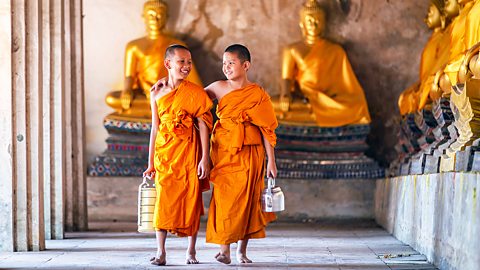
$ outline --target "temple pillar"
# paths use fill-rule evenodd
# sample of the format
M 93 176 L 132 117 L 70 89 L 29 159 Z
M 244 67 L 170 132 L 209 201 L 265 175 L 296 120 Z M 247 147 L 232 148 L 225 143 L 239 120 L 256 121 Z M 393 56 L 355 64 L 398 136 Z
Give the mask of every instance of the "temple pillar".
M 45 132 L 44 145 L 44 159 L 45 167 L 44 171 L 45 181 L 45 215 L 46 239 L 63 239 L 64 235 L 64 220 L 65 196 L 64 192 L 66 168 L 65 167 L 65 120 L 64 89 L 63 85 L 65 80 L 63 69 L 63 60 L 66 56 L 63 47 L 63 23 L 65 19 L 63 13 L 63 1 L 59 0 L 50 1 L 43 0 L 44 22 L 44 101 L 44 128 Z
M 0 0 L 0 52 L 0 94 L 1 98 L 0 117 L 0 210 L 0 251 L 36 251 L 45 249 L 45 239 L 63 239 L 65 230 L 83 230 L 87 228 L 85 167 L 84 162 L 83 57 L 81 14 L 82 10 L 82 1 L 44 0 L 29 1 L 25 0 Z
M 15 209 L 14 192 L 14 184 L 13 180 L 14 169 L 12 148 L 14 137 L 12 130 L 14 121 L 12 116 L 14 108 L 13 104 L 12 73 L 12 52 L 11 48 L 12 40 L 12 28 L 11 1 L 5 0 L 0 0 L 0 28 L 0 62 L 0 95 L 4 97 L 4 101 L 0 109 L 0 120 L 2 124 L 2 128 L 0 128 L 0 171 L 2 172 L 0 175 L 0 207 L 3 211 L 0 211 L 0 250 L 5 251 L 13 251 L 14 243 L 14 213 Z
M 66 113 L 65 112 L 66 130 L 65 142 L 66 148 L 66 185 L 65 226 L 66 230 L 72 231 L 83 230 L 87 229 L 86 185 L 84 151 L 85 147 L 84 140 L 85 121 L 84 117 L 83 70 L 83 49 L 82 5 L 82 0 L 75 0 L 73 1 L 64 2 L 63 6 L 64 22 L 64 33 L 65 55 L 70 56 L 64 58 L 65 92 L 64 101 Z
M 45 249 L 44 225 L 43 176 L 43 132 L 42 61 L 42 38 L 41 23 L 42 13 L 40 1 L 9 1 L 1 0 L 0 5 L 0 19 L 3 25 L 0 46 L 2 50 L 0 72 L 1 81 L 0 94 L 4 100 L 0 114 L 2 125 L 0 139 L 2 143 L 2 150 L 0 154 L 1 165 L 0 188 L 0 202 L 2 209 L 0 216 L 0 249 L 7 251 L 36 251 Z

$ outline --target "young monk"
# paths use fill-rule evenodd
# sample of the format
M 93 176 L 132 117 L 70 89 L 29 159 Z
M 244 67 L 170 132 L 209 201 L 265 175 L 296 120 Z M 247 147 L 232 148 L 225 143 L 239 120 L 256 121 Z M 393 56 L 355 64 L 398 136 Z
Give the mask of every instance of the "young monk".
M 219 119 L 216 123 L 213 131 L 211 157 L 213 163 L 213 167 L 210 180 L 213 184 L 213 193 L 209 210 L 206 238 L 207 242 L 220 244 L 220 251 L 215 257 L 217 261 L 227 264 L 231 263 L 230 250 L 230 244 L 237 242 L 236 258 L 239 263 L 249 263 L 253 262 L 247 257 L 247 245 L 250 238 L 265 238 L 265 228 L 267 223 L 275 219 L 275 214 L 262 212 L 261 203 L 261 195 L 264 188 L 264 176 L 276 177 L 277 171 L 275 162 L 274 149 L 276 142 L 275 129 L 278 125 L 269 95 L 258 85 L 249 81 L 247 72 L 251 64 L 250 54 L 246 46 L 235 44 L 227 48 L 223 56 L 223 71 L 227 79 L 212 83 L 206 89 L 210 97 L 218 100 L 217 114 Z M 265 152 L 268 158 L 265 168 Z
M 166 51 L 164 64 L 168 71 L 168 76 L 164 82 L 152 87 L 151 94 L 152 126 L 150 138 L 149 159 L 148 168 L 142 175 L 146 176 L 155 177 L 157 196 L 155 205 L 153 226 L 156 230 L 157 248 L 156 256 L 150 260 L 153 265 L 166 265 L 166 254 L 165 243 L 168 232 L 181 236 L 188 236 L 189 243 L 186 255 L 186 264 L 197 264 L 195 245 L 199 227 L 200 217 L 203 213 L 202 190 L 208 189 L 208 183 L 207 176 L 210 170 L 209 147 L 209 132 L 212 126 L 212 117 L 210 110 L 213 104 L 203 88 L 185 80 L 192 68 L 191 52 L 183 45 L 171 45 Z

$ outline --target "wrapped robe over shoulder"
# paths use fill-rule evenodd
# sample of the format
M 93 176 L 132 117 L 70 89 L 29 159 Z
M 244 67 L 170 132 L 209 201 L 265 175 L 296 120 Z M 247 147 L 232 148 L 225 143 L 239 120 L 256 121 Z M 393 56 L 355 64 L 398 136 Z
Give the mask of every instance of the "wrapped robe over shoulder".
M 266 155 L 262 137 L 264 136 L 273 147 L 276 143 L 276 137 L 274 130 L 278 125 L 270 98 L 266 92 L 257 85 L 253 84 L 241 89 L 235 90 L 227 94 L 219 101 L 217 109 L 218 120 L 213 131 L 211 155 L 213 167 L 211 174 L 211 181 L 214 187 L 210 205 L 206 239 L 209 243 L 226 244 L 233 243 L 243 239 L 258 238 L 265 237 L 265 228 L 267 223 L 275 219 L 275 214 L 262 212 L 261 205 L 261 195 L 264 188 L 265 166 Z
M 199 181 L 197 174 L 197 168 L 201 155 L 201 148 L 198 129 L 197 118 L 203 119 L 210 131 L 212 127 L 212 116 L 210 110 L 213 105 L 204 89 L 188 81 L 183 81 L 176 89 L 157 100 L 158 114 L 160 120 L 155 145 L 154 165 L 156 172 L 156 181 L 157 197 L 154 214 L 154 228 L 158 230 L 162 229 L 181 236 L 191 236 L 198 231 L 200 217 L 204 212 L 201 192 L 208 188 L 208 180 Z
M 342 47 L 326 40 L 322 39 L 315 43 L 308 54 L 296 65 L 296 70 L 292 73 L 285 71 L 282 75 L 283 79 L 296 79 L 302 92 L 308 99 L 316 116 L 316 121 L 319 126 L 326 127 L 334 127 L 352 124 L 369 124 L 371 120 L 364 92 L 354 73 L 350 63 L 346 54 Z

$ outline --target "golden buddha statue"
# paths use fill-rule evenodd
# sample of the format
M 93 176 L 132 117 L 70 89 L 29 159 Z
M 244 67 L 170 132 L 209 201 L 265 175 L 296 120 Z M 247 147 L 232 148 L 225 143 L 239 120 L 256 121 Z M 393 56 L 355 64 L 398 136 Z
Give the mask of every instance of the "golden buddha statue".
M 342 47 L 323 38 L 326 21 L 325 11 L 316 0 L 308 0 L 303 6 L 300 12 L 300 26 L 303 36 L 303 41 L 292 44 L 285 48 L 283 54 L 281 91 L 279 100 L 273 100 L 275 109 L 280 122 L 286 123 L 308 125 L 315 125 L 323 127 L 335 127 L 353 124 L 367 124 L 371 122 L 367 104 L 364 93 L 352 69 L 346 54 Z
M 428 83 L 425 83 L 423 91 L 423 95 L 426 100 L 427 93 L 430 100 L 437 100 L 443 96 L 450 96 L 451 90 L 451 83 L 449 77 L 444 74 L 444 70 L 449 61 L 452 49 L 452 41 L 455 27 L 455 33 L 458 33 L 458 20 L 460 8 L 459 0 L 444 0 L 444 7 L 442 13 L 445 20 L 444 24 L 448 24 L 444 32 L 445 39 L 443 39 L 441 45 L 443 44 L 441 60 L 436 64 L 434 71 L 436 73 L 428 77 Z
M 400 94 L 398 101 L 398 105 L 401 115 L 405 115 L 416 111 L 423 108 L 426 102 L 421 90 L 430 85 L 428 83 L 429 78 L 440 67 L 437 67 L 443 50 L 448 52 L 448 46 L 446 50 L 441 47 L 445 44 L 445 36 L 448 40 L 449 36 L 445 34 L 443 30 L 445 21 L 442 12 L 444 5 L 444 0 L 432 0 L 425 21 L 428 27 L 433 30 L 433 33 L 425 46 L 421 56 L 419 78 L 419 80 Z M 427 90 L 427 96 L 429 91 Z
M 449 4 L 454 10 L 455 3 L 459 10 L 459 14 L 452 22 L 452 26 L 451 39 L 450 41 L 451 45 L 448 62 L 444 70 L 445 75 L 448 76 L 448 81 L 453 85 L 457 85 L 457 78 L 458 72 L 463 61 L 464 55 L 467 50 L 475 44 L 468 46 L 465 42 L 467 23 L 467 17 L 475 2 L 472 0 L 446 0 L 446 9 Z M 478 24 L 475 28 L 479 28 Z
M 124 88 L 122 91 L 114 91 L 109 93 L 106 98 L 106 103 L 111 107 L 117 111 L 107 117 L 111 118 L 130 119 L 149 121 L 151 117 L 149 96 L 151 86 L 161 78 L 167 76 L 167 71 L 164 65 L 164 56 L 166 48 L 173 44 L 178 44 L 185 45 L 183 42 L 166 33 L 164 29 L 167 21 L 167 4 L 161 0 L 149 0 L 144 3 L 142 16 L 146 25 L 147 35 L 141 38 L 132 41 L 127 44 L 125 53 Z M 196 70 L 193 68 L 188 78 L 192 82 L 202 85 L 201 81 Z

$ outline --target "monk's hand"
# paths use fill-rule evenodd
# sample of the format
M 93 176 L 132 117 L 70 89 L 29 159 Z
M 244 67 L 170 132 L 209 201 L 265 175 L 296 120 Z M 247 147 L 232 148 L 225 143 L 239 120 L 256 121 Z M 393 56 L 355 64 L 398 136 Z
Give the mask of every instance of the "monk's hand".
M 167 82 L 167 78 L 165 77 L 159 80 L 151 87 L 150 91 L 153 92 L 151 91 L 156 91 L 163 87 Z
M 276 164 L 274 160 L 268 160 L 267 165 L 267 178 L 269 177 L 276 178 L 277 174 L 277 169 Z
M 201 179 L 206 179 L 210 172 L 210 162 L 207 160 L 209 159 L 202 158 L 199 163 L 198 166 L 197 174 L 200 180 Z
M 124 110 L 126 110 L 130 108 L 131 107 L 131 103 L 133 98 L 133 90 L 129 89 L 130 90 L 126 90 L 122 91 L 121 96 L 121 105 Z
M 284 112 L 288 112 L 290 108 L 290 105 L 291 99 L 289 95 L 281 95 L 279 100 L 280 110 Z
M 143 173 L 143 177 L 146 177 L 151 178 L 155 176 L 155 170 L 153 166 L 149 166 Z

